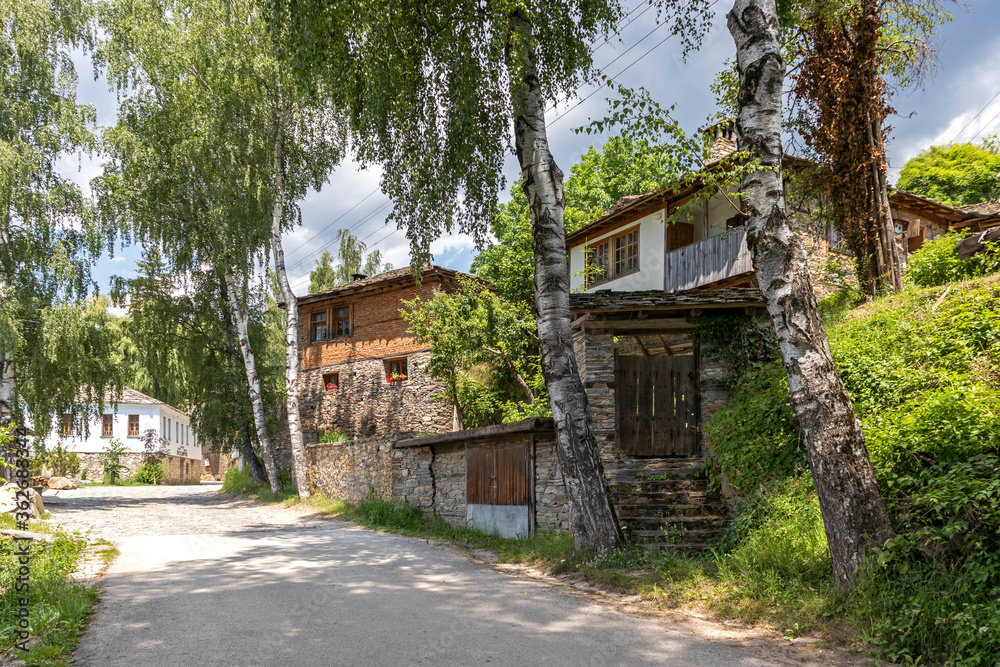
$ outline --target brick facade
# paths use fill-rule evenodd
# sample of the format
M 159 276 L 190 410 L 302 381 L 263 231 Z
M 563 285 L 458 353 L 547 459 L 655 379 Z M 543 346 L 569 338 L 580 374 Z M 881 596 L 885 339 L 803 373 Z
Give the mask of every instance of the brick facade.
M 302 368 L 300 372 L 300 407 L 303 418 L 320 430 L 337 429 L 359 437 L 381 435 L 398 431 L 433 433 L 450 431 L 453 426 L 453 409 L 435 398 L 444 388 L 425 372 L 430 349 L 415 340 L 399 312 L 405 302 L 416 298 L 426 301 L 432 298 L 435 290 L 452 291 L 457 287 L 456 273 L 430 266 L 419 286 L 407 269 L 401 269 L 299 299 L 299 344 Z M 314 314 L 325 314 L 330 339 L 314 341 L 311 328 Z M 387 379 L 392 362 L 406 359 L 406 380 L 390 383 Z M 350 309 L 350 333 L 337 337 L 337 312 L 341 309 Z

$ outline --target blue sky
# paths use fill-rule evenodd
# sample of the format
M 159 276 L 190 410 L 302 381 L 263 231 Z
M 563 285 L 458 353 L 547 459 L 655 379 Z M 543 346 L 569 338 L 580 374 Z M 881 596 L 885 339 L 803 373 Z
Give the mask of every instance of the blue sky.
M 937 67 L 920 87 L 898 92 L 893 101 L 897 114 L 889 119 L 893 129 L 888 145 L 891 181 L 905 161 L 929 145 L 957 141 L 973 141 L 1000 130 L 1000 4 L 994 0 L 971 0 L 965 10 L 955 5 L 955 19 L 939 29 Z M 632 22 L 620 35 L 597 47 L 594 62 L 612 77 L 625 70 L 617 80 L 627 86 L 645 86 L 662 106 L 676 105 L 674 116 L 689 132 L 699 127 L 714 111 L 714 98 L 708 87 L 717 73 L 734 54 L 733 42 L 725 26 L 724 12 L 728 10 L 729 0 L 720 0 L 716 7 L 720 12 L 700 51 L 683 62 L 677 38 L 668 38 L 670 27 L 655 25 L 655 10 L 646 11 L 645 0 L 624 0 L 625 9 L 636 8 Z M 300 294 L 307 292 L 309 271 L 323 248 L 332 249 L 337 229 L 348 228 L 371 247 L 382 251 L 385 260 L 400 268 L 410 262 L 404 232 L 384 223 L 392 204 L 378 189 L 379 173 L 361 170 L 349 162 L 331 174 L 327 185 L 320 192 L 311 192 L 301 203 L 303 225 L 287 235 L 284 242 L 293 289 Z M 592 144 L 601 147 L 606 137 L 574 133 L 574 129 L 606 115 L 608 90 L 594 93 L 595 86 L 584 86 L 575 99 L 559 104 L 554 113 L 548 115 L 550 147 L 565 173 Z M 90 60 L 78 57 L 79 101 L 96 106 L 99 127 L 114 125 L 117 107 L 116 97 L 102 77 L 94 78 Z M 466 271 L 476 252 L 470 239 L 460 236 L 440 239 L 432 245 L 435 264 Z M 94 277 L 105 292 L 111 275 L 132 275 L 141 250 L 130 246 L 103 260 L 94 268 Z M 88 181 L 100 172 L 101 156 L 65 158 L 62 169 L 89 192 Z M 511 155 L 504 169 L 509 183 L 517 176 L 516 162 Z

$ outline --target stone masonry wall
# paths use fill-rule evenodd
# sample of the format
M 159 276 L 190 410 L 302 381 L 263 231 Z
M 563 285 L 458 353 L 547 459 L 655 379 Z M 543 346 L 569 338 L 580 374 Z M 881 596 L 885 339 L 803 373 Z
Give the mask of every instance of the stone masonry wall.
M 383 359 L 363 359 L 331 364 L 303 370 L 300 375 L 300 401 L 302 418 L 321 430 L 338 429 L 359 437 L 378 435 L 399 431 L 430 433 L 449 432 L 453 426 L 453 408 L 446 403 L 434 398 L 444 387 L 425 373 L 429 352 L 423 351 L 408 354 L 408 378 L 401 382 L 387 382 Z M 338 379 L 337 389 L 327 390 L 323 382 L 323 375 L 337 373 Z
M 314 487 L 328 496 L 356 504 L 369 495 L 388 501 L 394 497 L 394 462 L 392 445 L 397 435 L 358 439 L 345 442 L 312 444 L 307 446 L 307 452 L 310 462 Z
M 199 483 L 204 464 L 200 459 L 190 459 L 169 455 L 164 458 L 162 465 L 167 469 L 167 476 L 162 481 L 166 484 L 186 484 Z M 81 464 L 79 474 L 71 477 L 75 479 L 84 479 L 99 483 L 103 481 L 103 467 L 99 453 L 79 453 Z M 132 477 L 144 459 L 144 453 L 124 453 L 120 460 L 125 466 L 121 474 L 123 478 Z M 50 475 L 51 470 L 43 470 L 43 474 Z
M 613 332 L 609 330 L 585 328 L 574 332 L 574 348 L 579 372 L 587 397 L 602 458 L 607 459 L 613 458 L 617 440 L 617 431 L 615 393 L 615 345 Z
M 471 448 L 487 445 L 510 445 L 530 443 L 532 434 L 505 435 L 471 442 L 444 443 L 430 446 L 393 447 L 395 440 L 412 437 L 413 433 L 395 433 L 389 435 L 355 440 L 341 443 L 315 444 L 307 446 L 315 489 L 330 497 L 356 503 L 370 494 L 386 500 L 398 500 L 412 504 L 427 512 L 434 512 L 453 525 L 464 526 L 466 522 L 466 452 Z M 569 509 L 555 447 L 554 435 L 550 432 L 535 433 L 534 484 L 536 525 L 543 529 L 561 532 L 569 531 Z

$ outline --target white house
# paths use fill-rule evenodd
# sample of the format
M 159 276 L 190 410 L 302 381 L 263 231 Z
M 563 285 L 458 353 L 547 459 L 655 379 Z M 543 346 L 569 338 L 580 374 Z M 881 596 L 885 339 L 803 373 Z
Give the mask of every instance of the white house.
M 98 457 L 112 440 L 117 439 L 127 447 L 126 463 L 131 470 L 139 463 L 145 450 L 145 435 L 152 430 L 167 455 L 168 481 L 194 482 L 199 480 L 202 470 L 201 447 L 196 434 L 191 428 L 188 415 L 170 405 L 126 386 L 115 410 L 110 396 L 105 398 L 105 413 L 98 417 L 91 417 L 86 429 L 70 415 L 63 415 L 57 429 L 52 430 L 44 441 L 44 448 L 48 451 L 59 445 L 64 451 L 77 453 L 81 459 L 81 467 L 92 478 L 99 478 L 101 469 Z

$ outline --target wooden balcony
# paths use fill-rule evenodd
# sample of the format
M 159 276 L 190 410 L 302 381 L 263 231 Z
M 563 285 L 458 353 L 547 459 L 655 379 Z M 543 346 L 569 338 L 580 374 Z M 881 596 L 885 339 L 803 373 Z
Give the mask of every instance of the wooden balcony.
M 745 227 L 738 227 L 726 230 L 723 234 L 693 243 L 666 254 L 665 263 L 665 290 L 669 292 L 693 289 L 727 281 L 740 275 L 752 273 L 753 269 L 750 255 L 747 248 Z

